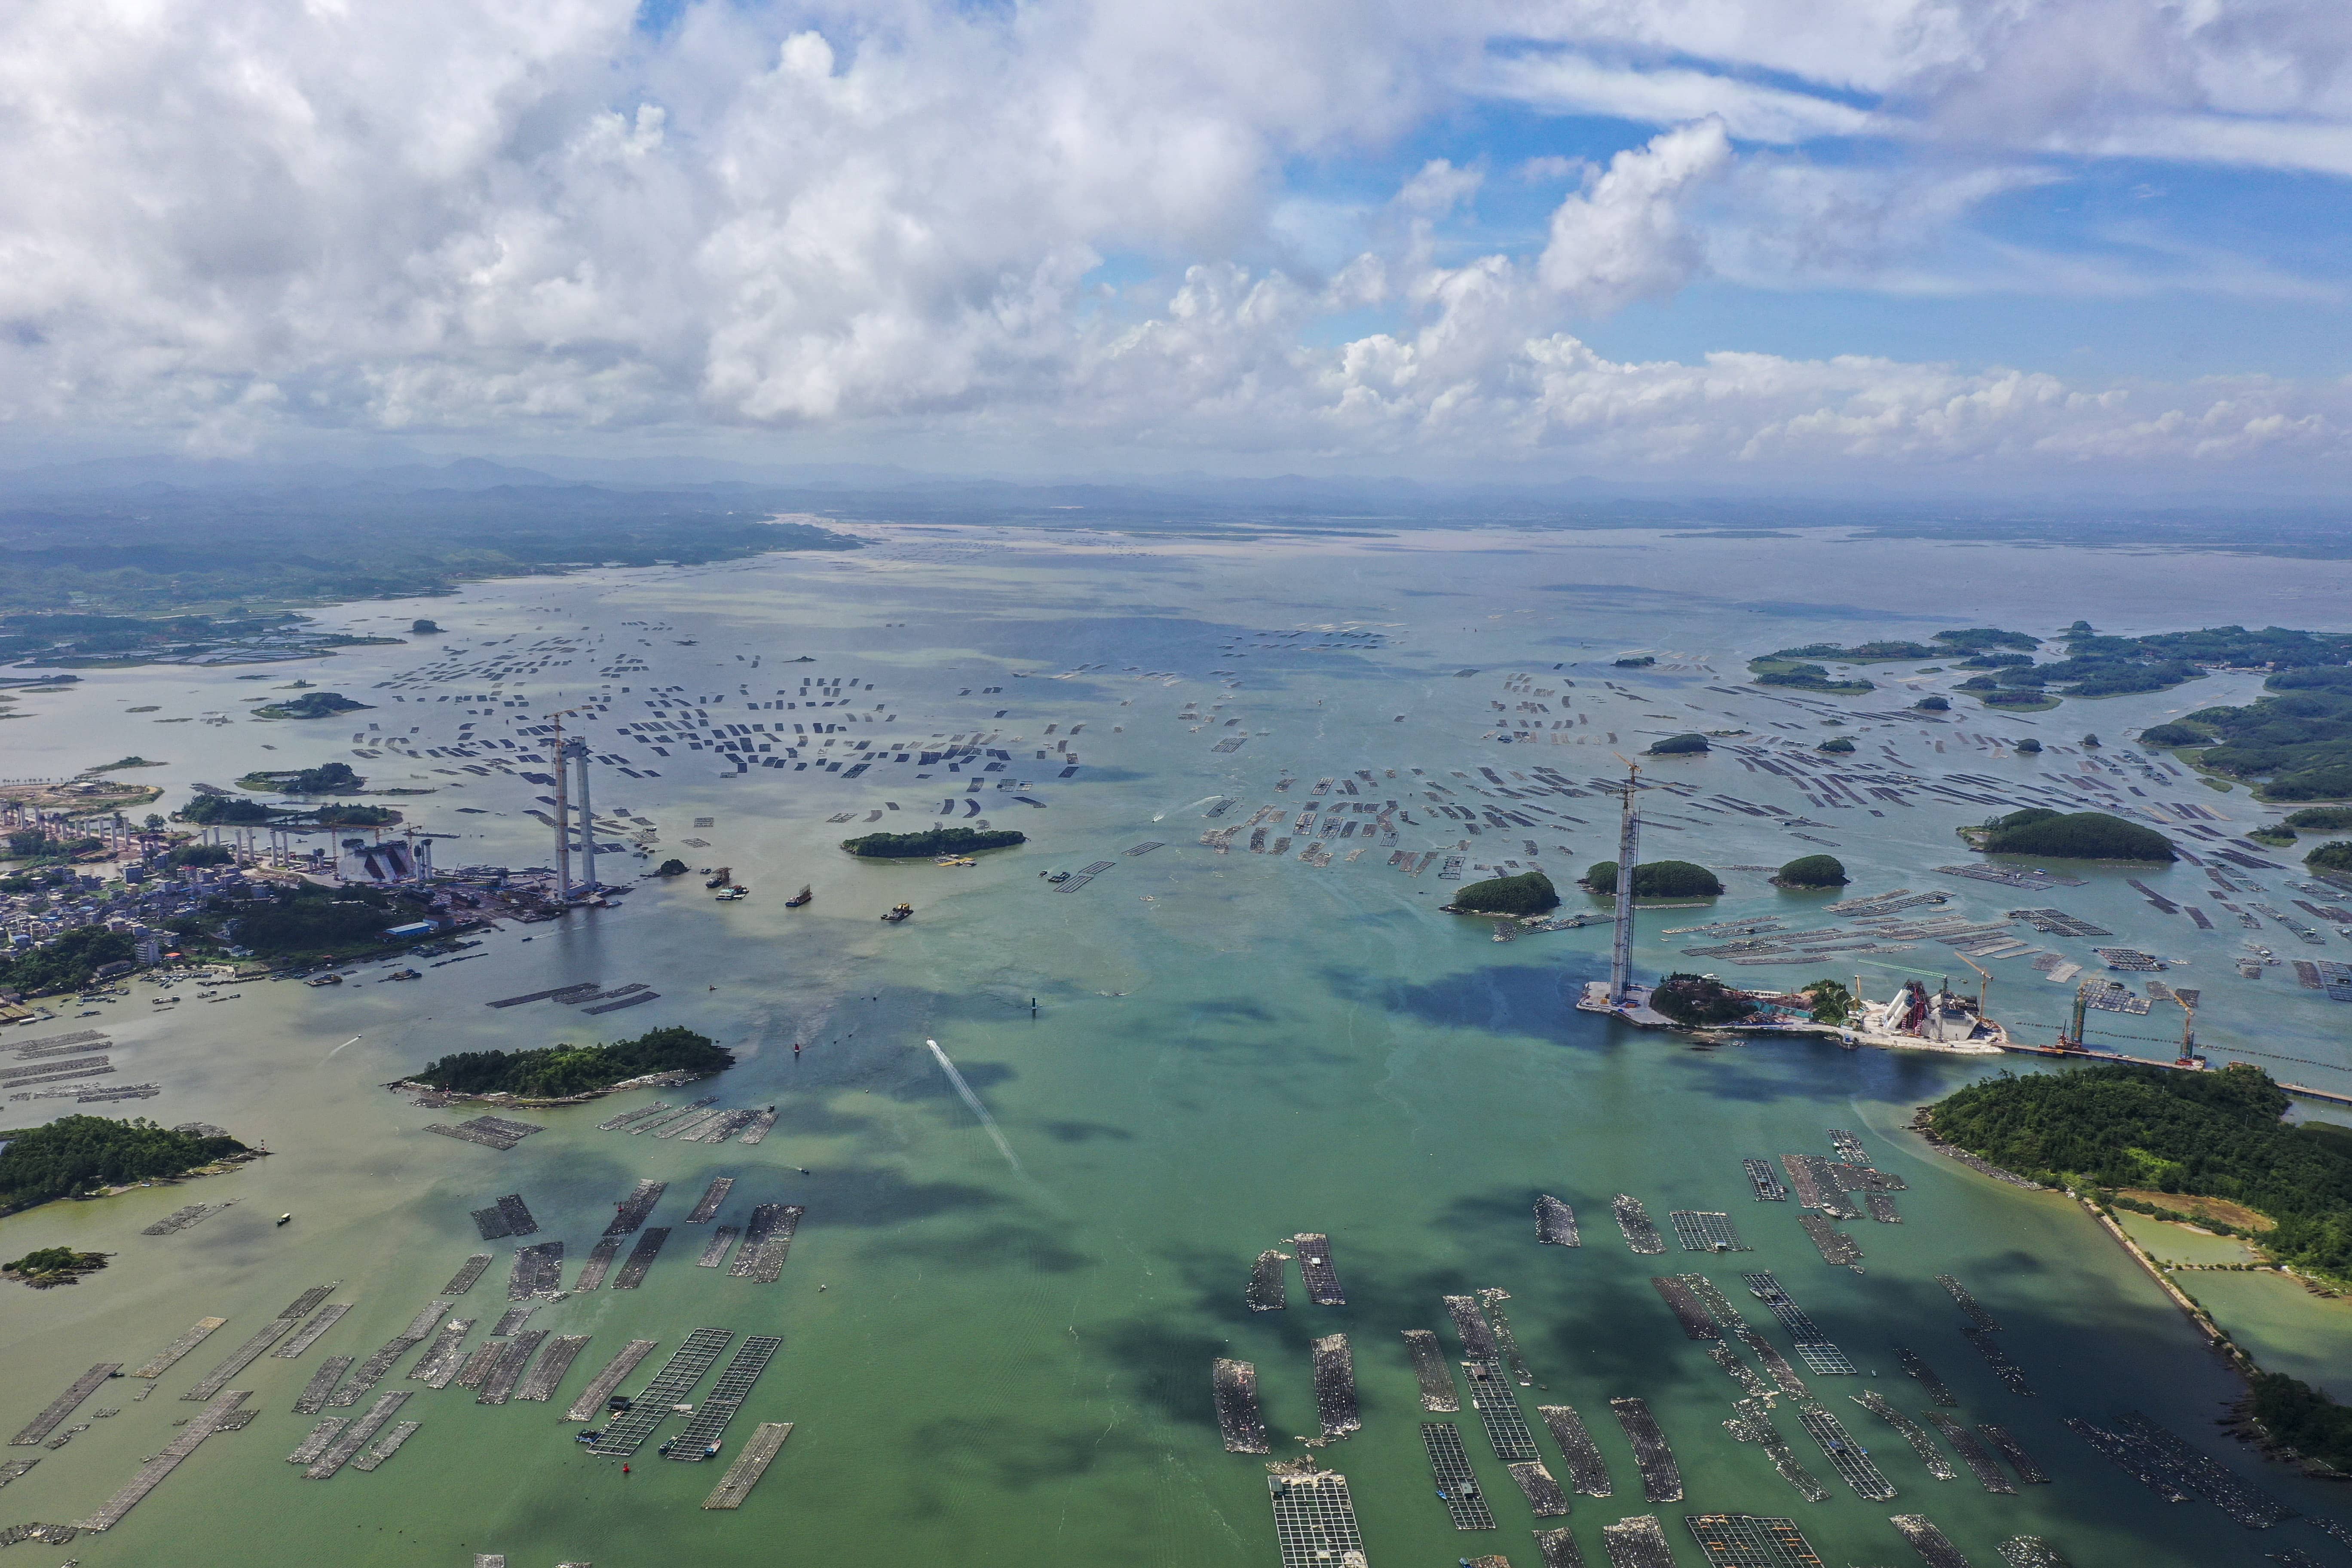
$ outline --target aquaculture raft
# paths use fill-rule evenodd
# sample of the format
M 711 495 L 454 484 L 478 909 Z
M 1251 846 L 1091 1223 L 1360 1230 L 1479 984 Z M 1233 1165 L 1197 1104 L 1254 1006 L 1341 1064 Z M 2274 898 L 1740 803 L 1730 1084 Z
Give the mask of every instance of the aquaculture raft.
M 325 1407 L 328 1397 L 356 1359 L 349 1356 L 328 1357 L 309 1381 L 292 1406 L 293 1414 L 316 1415 Z
M 494 1255 L 487 1254 L 470 1255 L 466 1262 L 444 1287 L 443 1293 L 446 1295 L 463 1294 L 470 1289 L 494 1260 Z
M 1675 1568 L 1675 1557 L 1655 1516 L 1633 1516 L 1602 1527 L 1603 1542 L 1612 1568 Z
M 1905 1438 L 1934 1478 L 1940 1480 L 1957 1479 L 1958 1472 L 1927 1430 L 1905 1415 L 1882 1395 L 1872 1391 L 1862 1394 L 1849 1396 L 1895 1428 Z
M 583 1422 L 593 1419 L 604 1410 L 607 1399 L 621 1383 L 659 1342 L 634 1338 L 597 1375 L 562 1417 L 567 1421 Z
M 685 1220 L 687 1224 L 706 1224 L 715 1217 L 726 1196 L 734 1184 L 735 1178 L 724 1176 L 714 1179 Z
M 1908 1514 L 1892 1516 L 1890 1521 L 1930 1568 L 1969 1568 L 1969 1559 L 1924 1515 Z
M 1687 1338 L 1694 1341 L 1720 1341 L 1720 1331 L 1703 1302 L 1681 1279 L 1664 1277 L 1652 1277 L 1650 1282 L 1680 1323 Z
M 1860 1446 L 1856 1444 L 1833 1415 L 1819 1405 L 1801 1405 L 1797 1412 L 1800 1422 L 1814 1438 L 1835 1470 L 1859 1496 L 1867 1500 L 1881 1501 L 1894 1498 L 1895 1489 Z
M 1511 1464 L 1506 1468 L 1528 1501 L 1533 1515 L 1538 1518 L 1565 1517 L 1570 1510 L 1569 1498 L 1539 1459 Z
M 1443 1300 L 1454 1322 L 1465 1353 L 1475 1361 L 1492 1362 L 1499 1359 L 1500 1351 L 1475 1298 L 1470 1296 L 1445 1296 Z
M 298 1358 L 331 1328 L 352 1310 L 349 1303 L 336 1303 L 321 1307 L 294 1336 L 270 1352 L 276 1357 L 289 1359 Z
M 1323 1437 L 1327 1440 L 1347 1436 L 1361 1428 L 1354 1380 L 1351 1351 L 1344 1333 L 1318 1338 L 1312 1342 L 1314 1386 Z
M 1822 1568 L 1822 1561 L 1791 1519 L 1750 1516 L 1742 1514 L 1685 1515 L 1685 1522 L 1710 1568 Z
M 97 1363 L 83 1373 L 29 1423 L 10 1439 L 11 1446 L 37 1446 L 96 1390 L 121 1371 L 121 1363 Z
M 1550 1194 L 1538 1194 L 1534 1205 L 1538 1244 L 1577 1247 L 1581 1243 L 1572 1205 Z
M 791 1422 L 760 1424 L 701 1508 L 708 1510 L 739 1510 L 751 1490 L 776 1458 L 793 1427 Z
M 1612 1484 L 1602 1455 L 1574 1407 L 1563 1405 L 1538 1405 L 1538 1414 L 1567 1461 L 1575 1490 L 1596 1499 L 1612 1495 Z
M 1335 1471 L 1278 1466 L 1270 1468 L 1268 1485 L 1283 1568 L 1365 1568 L 1367 1563 L 1346 1477 Z
M 672 1414 L 671 1406 L 682 1401 L 709 1371 L 734 1335 L 731 1331 L 707 1326 L 694 1331 L 628 1411 L 614 1415 L 591 1451 L 601 1456 L 627 1458 L 635 1455 L 659 1425 Z
M 772 1205 L 755 1206 L 743 1244 L 727 1271 L 729 1277 L 751 1279 L 755 1283 L 772 1284 L 778 1281 L 799 1221 L 806 1212 L 803 1205 Z
M 606 1237 L 620 1237 L 633 1234 L 639 1230 L 667 1189 L 667 1184 L 642 1178 L 630 1194 L 617 1205 L 614 1217 L 606 1226 L 603 1234 Z
M 1694 1252 L 1733 1252 L 1752 1250 L 1741 1238 L 1726 1213 L 1706 1211 L 1670 1211 L 1670 1221 L 1684 1249 Z
M 1612 1198 L 1612 1208 L 1618 1224 L 1632 1251 L 1638 1255 L 1661 1255 L 1666 1250 L 1664 1240 L 1641 1202 L 1628 1194 L 1619 1194 Z
M 1937 1374 L 1915 1352 L 1896 1346 L 1895 1354 L 1905 1372 L 1919 1383 L 1937 1405 L 1956 1406 L 1958 1401 Z
M 696 1263 L 698 1267 L 716 1268 L 723 1265 L 729 1253 L 742 1233 L 741 1226 L 726 1226 L 716 1228 Z
M 1248 1362 L 1220 1358 L 1213 1363 L 1213 1394 L 1225 1451 L 1235 1453 L 1262 1454 L 1269 1452 L 1267 1434 L 1258 1403 L 1255 1366 Z
M 1585 1560 L 1571 1533 L 1566 1527 L 1550 1530 L 1536 1531 L 1534 1535 L 1543 1568 L 1586 1568 Z
M 1301 1272 L 1311 1302 L 1318 1306 L 1341 1306 L 1346 1304 L 1344 1293 L 1332 1263 L 1328 1236 L 1319 1233 L 1301 1233 L 1292 1238 L 1297 1248 Z
M 1645 1500 L 1654 1503 L 1679 1500 L 1683 1494 L 1683 1482 L 1675 1461 L 1664 1434 L 1643 1400 L 1637 1397 L 1613 1398 L 1609 1402 L 1633 1449 L 1643 1483 Z
M 1462 1363 L 1469 1382 L 1473 1404 L 1498 1460 L 1507 1464 L 1539 1458 L 1533 1436 L 1508 1384 L 1503 1379 L 1499 1364 L 1492 1361 L 1471 1361 Z
M 1422 1407 L 1429 1413 L 1447 1413 L 1460 1410 L 1458 1397 L 1435 1333 L 1423 1330 L 1402 1331 L 1418 1384 Z
M 716 1453 L 724 1430 L 735 1415 L 767 1364 L 784 1342 L 778 1336 L 751 1336 L 742 1343 L 721 1373 L 710 1392 L 699 1404 L 681 1433 L 666 1447 L 665 1458 L 680 1462 L 701 1462 Z
M 131 1482 L 87 1519 L 79 1522 L 79 1528 L 94 1531 L 108 1531 L 169 1475 L 201 1442 L 230 1424 L 249 1394 L 248 1391 L 229 1390 L 215 1396 L 162 1451 L 141 1468 Z
M 669 1227 L 651 1227 L 643 1232 L 613 1284 L 614 1289 L 635 1289 L 642 1284 L 669 1233 Z
M 1925 1412 L 1927 1420 L 1937 1427 L 1986 1491 L 2000 1495 L 2013 1495 L 2016 1489 L 1996 1460 L 1990 1449 L 1979 1436 L 1955 1419 L 1937 1411 Z
M 1419 1427 L 1437 1490 L 1457 1531 L 1484 1531 L 1498 1528 L 1481 1491 L 1454 1424 L 1425 1421 Z
M 1288 1255 L 1274 1248 L 1260 1253 L 1253 1266 L 1250 1280 L 1245 1290 L 1245 1303 L 1252 1311 L 1284 1310 L 1286 1306 L 1286 1271 L 1285 1267 Z

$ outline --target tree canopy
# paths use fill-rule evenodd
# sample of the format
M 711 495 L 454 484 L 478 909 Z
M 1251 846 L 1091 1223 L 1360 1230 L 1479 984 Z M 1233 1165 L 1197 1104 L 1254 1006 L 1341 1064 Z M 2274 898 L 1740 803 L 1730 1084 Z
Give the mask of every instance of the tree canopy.
M 1711 870 L 1681 859 L 1642 863 L 1634 868 L 1632 891 L 1636 898 L 1668 898 L 1711 897 L 1722 894 L 1723 887 Z M 1618 866 L 1613 860 L 1593 864 L 1586 872 L 1586 883 L 1594 893 L 1613 894 L 1617 889 Z
M 1522 916 L 1545 912 L 1559 906 L 1560 901 L 1552 883 L 1543 872 L 1532 870 L 1517 875 L 1486 879 L 1465 886 L 1448 907 L 1457 912 Z
M 1997 819 L 1983 831 L 1979 847 L 1989 853 L 2020 854 L 2043 858 L 2170 862 L 2178 858 L 2170 841 L 2156 831 L 2103 812 L 2063 814 L 2043 808 L 2027 808 Z
M 1963 1089 L 1930 1109 L 1936 1135 L 2009 1170 L 2059 1184 L 2148 1188 L 2227 1199 L 2258 1210 L 2277 1223 L 2263 1242 L 2280 1258 L 2340 1277 L 2352 1276 L 2352 1138 L 2281 1121 L 2291 1100 L 2262 1070 L 2243 1064 L 2199 1073 L 2105 1063 L 2083 1068 L 1992 1079 Z
M 145 1119 L 122 1120 L 71 1114 L 36 1129 L 12 1134 L 0 1154 L 0 1214 L 99 1187 L 179 1174 L 243 1151 L 246 1146 L 233 1137 L 196 1135 L 172 1131 Z
M 924 831 L 902 834 L 877 833 L 844 840 L 840 847 L 856 857 L 883 858 L 919 858 L 968 854 L 1025 844 L 1025 834 L 1011 830 L 982 830 L 961 827 L 936 827 Z
M 531 1050 L 457 1053 L 439 1058 L 411 1076 L 414 1079 L 456 1093 L 478 1094 L 503 1092 L 528 1098 L 561 1098 L 592 1091 L 649 1074 L 677 1071 L 708 1076 L 735 1065 L 734 1055 L 700 1034 L 680 1026 L 668 1026 L 610 1045 L 559 1046 Z
M 1772 879 L 1776 885 L 1785 888 L 1799 889 L 1830 888 L 1846 885 L 1849 880 L 1842 862 L 1834 857 L 1825 854 L 1815 854 L 1799 858 L 1783 865 Z

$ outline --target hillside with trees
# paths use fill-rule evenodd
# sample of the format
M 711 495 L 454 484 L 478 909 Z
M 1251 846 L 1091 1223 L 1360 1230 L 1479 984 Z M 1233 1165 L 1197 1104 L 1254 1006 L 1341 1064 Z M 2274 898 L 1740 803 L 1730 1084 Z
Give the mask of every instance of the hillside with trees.
M 245 1151 L 246 1145 L 232 1137 L 199 1135 L 171 1131 L 145 1119 L 122 1120 L 71 1114 L 37 1128 L 10 1134 L 0 1152 L 0 1214 L 80 1193 L 149 1179 L 175 1176 Z
M 670 1071 L 708 1077 L 735 1065 L 735 1056 L 706 1037 L 681 1026 L 670 1026 L 603 1047 L 562 1045 L 531 1050 L 457 1053 L 436 1059 L 411 1076 L 412 1080 L 451 1092 L 476 1095 L 503 1092 L 531 1099 L 555 1099 L 593 1092 L 635 1078 Z
M 2039 858 L 2171 863 L 2178 856 L 2169 840 L 2152 829 L 2102 812 L 2064 814 L 2043 808 L 2026 808 L 1996 819 L 1981 826 L 1960 830 L 1971 846 L 1986 853 L 2023 855 Z
M 2343 1279 L 2352 1277 L 2352 1140 L 2338 1131 L 2284 1122 L 2291 1098 L 2258 1068 L 2242 1064 L 2195 1074 L 2117 1063 L 1993 1079 L 1965 1088 L 1930 1108 L 1928 1120 L 1936 1136 L 2011 1171 L 2055 1185 L 2106 1189 L 2137 1188 L 2222 1198 L 2252 1208 L 2276 1223 L 2261 1243 L 2281 1259 Z
M 1549 879 L 1541 871 L 1530 871 L 1512 876 L 1489 879 L 1465 886 L 1446 907 L 1449 912 L 1518 916 L 1539 914 L 1558 907 L 1560 900 Z

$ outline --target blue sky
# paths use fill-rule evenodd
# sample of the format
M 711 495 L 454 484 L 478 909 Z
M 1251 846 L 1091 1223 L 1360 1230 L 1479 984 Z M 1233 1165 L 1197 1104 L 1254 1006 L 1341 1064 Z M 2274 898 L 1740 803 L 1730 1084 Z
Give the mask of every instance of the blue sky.
M 446 0 L 289 14 L 261 0 L 167 0 L 133 16 L 42 0 L 1 16 L 0 454 L 162 447 L 226 456 L 372 441 L 428 452 L 562 450 L 882 459 L 936 468 L 1570 474 L 2026 488 L 2119 476 L 2323 492 L 2340 485 L 2352 442 L 2343 237 L 2352 214 L 2352 9 L 2285 0 L 1587 0 L 1571 4 L 1100 3 L 778 5 L 748 0 Z

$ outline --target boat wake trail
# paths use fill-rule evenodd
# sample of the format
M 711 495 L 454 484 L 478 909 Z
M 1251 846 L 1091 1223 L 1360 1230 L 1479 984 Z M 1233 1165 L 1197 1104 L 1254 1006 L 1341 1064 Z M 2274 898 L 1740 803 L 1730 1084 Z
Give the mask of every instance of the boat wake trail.
M 935 1039 L 927 1039 L 926 1044 L 958 1092 L 976 1116 L 1013 1170 L 1025 1174 L 1020 1163 L 983 1104 Z

